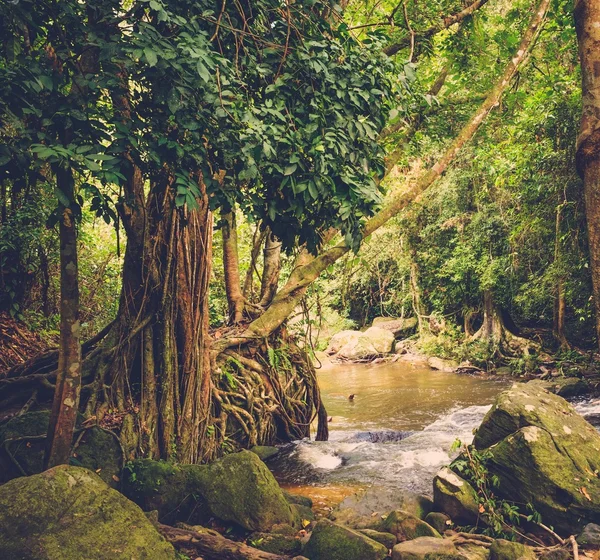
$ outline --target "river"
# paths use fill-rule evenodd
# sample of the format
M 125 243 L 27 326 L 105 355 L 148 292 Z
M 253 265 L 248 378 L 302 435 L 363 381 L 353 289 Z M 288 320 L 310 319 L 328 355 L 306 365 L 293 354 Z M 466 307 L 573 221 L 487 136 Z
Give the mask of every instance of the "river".
M 453 456 L 452 445 L 457 438 L 464 443 L 471 443 L 473 429 L 478 426 L 497 395 L 509 382 L 498 378 L 478 377 L 441 372 L 400 362 L 373 365 L 355 364 L 336 364 L 323 367 L 318 373 L 322 396 L 330 418 L 330 437 L 328 442 L 300 441 L 285 447 L 277 458 L 270 465 L 280 483 L 291 491 L 304 494 L 333 505 L 360 487 L 371 486 L 421 493 L 431 495 L 433 478 L 440 467 L 450 462 Z

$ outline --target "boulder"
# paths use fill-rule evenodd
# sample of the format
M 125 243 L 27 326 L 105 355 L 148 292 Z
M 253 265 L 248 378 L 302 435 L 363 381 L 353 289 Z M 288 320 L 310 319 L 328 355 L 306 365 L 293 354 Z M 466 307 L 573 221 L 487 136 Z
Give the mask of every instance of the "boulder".
M 571 377 L 559 376 L 546 381 L 536 380 L 529 382 L 535 384 L 539 384 L 549 391 L 564 398 L 568 398 L 585 395 L 589 393 L 591 388 L 587 380 L 576 377 Z
M 476 524 L 479 517 L 479 503 L 477 493 L 470 484 L 448 468 L 444 467 L 439 471 L 434 479 L 433 484 L 434 503 L 436 508 L 444 512 L 455 522 L 459 524 L 470 525 Z
M 392 549 L 397 542 L 397 538 L 390 533 L 386 532 L 382 532 L 371 529 L 363 529 L 359 531 L 359 532 L 376 541 L 382 544 L 388 549 Z
M 425 522 L 406 512 L 399 510 L 395 510 L 388 515 L 380 524 L 378 528 L 379 531 L 390 533 L 396 537 L 399 542 L 415 539 L 421 537 L 428 537 L 441 538 L 439 532 Z
M 354 343 L 358 340 L 362 333 L 360 331 L 344 330 L 337 333 L 330 339 L 328 347 L 325 352 L 330 355 L 337 354 L 341 348 L 349 344 Z
M 250 451 L 254 453 L 264 462 L 275 456 L 279 453 L 279 448 L 271 446 L 261 446 L 257 445 L 250 448 Z
M 587 548 L 600 549 L 600 526 L 596 524 L 591 523 L 586 525 L 581 533 L 577 537 L 577 543 L 583 548 Z
M 386 330 L 376 327 L 372 327 L 368 329 L 357 338 L 352 340 L 339 349 L 337 356 L 350 360 L 359 360 L 372 358 L 392 352 L 394 345 L 394 337 L 392 333 Z
M 124 477 L 123 492 L 146 510 L 158 510 L 161 521 L 188 520 L 193 513 L 192 521 L 203 523 L 211 515 L 223 521 L 232 522 L 250 531 L 267 531 L 277 524 L 293 525 L 297 522 L 297 518 L 274 477 L 264 463 L 252 452 L 242 451 L 224 457 L 208 465 L 173 465 L 169 463 L 144 459 L 132 462 L 128 467 L 129 475 Z
M 437 370 L 444 372 L 455 372 L 459 366 L 458 362 L 433 356 L 427 359 L 427 363 L 432 369 Z
M 392 554 L 392 560 L 465 560 L 465 559 L 450 540 L 430 537 L 422 537 L 416 539 L 398 544 L 393 547 Z
M 84 558 L 99 560 L 176 560 L 175 550 L 155 529 L 139 507 L 111 488 L 96 474 L 84 468 L 63 465 L 33 476 L 17 478 L 0 487 L 0 557 L 10 559 L 78 560 Z
M 489 560 L 536 560 L 536 556 L 532 549 L 520 543 L 515 542 L 502 539 L 497 539 L 492 544 L 490 551 Z
M 393 510 L 401 510 L 407 512 L 420 519 L 424 518 L 434 507 L 433 502 L 427 497 L 408 492 L 401 492 L 394 488 L 390 488 L 374 486 L 360 491 L 353 495 L 346 497 L 332 513 L 330 517 L 335 521 L 355 529 L 377 529 L 381 521 L 381 516 Z
M 372 321 L 372 327 L 382 328 L 391 332 L 395 338 L 404 338 L 414 333 L 418 322 L 416 318 L 412 317 L 403 319 L 399 318 L 377 317 Z
M 303 554 L 311 560 L 382 560 L 387 556 L 388 550 L 385 546 L 365 535 L 343 526 L 333 523 L 325 518 L 317 523 L 305 548 Z
M 266 552 L 283 556 L 296 556 L 302 552 L 302 543 L 299 537 L 277 534 L 256 532 L 251 534 L 247 541 L 250 546 Z
M 28 475 L 37 474 L 43 470 L 43 461 L 45 446 L 45 437 L 48 429 L 50 410 L 41 410 L 14 417 L 0 426 L 0 448 L 6 447 L 13 457 L 12 461 L 5 452 L 0 453 L 0 484 L 23 474 L 16 464 Z M 91 426 L 83 430 L 80 428 L 83 417 L 79 415 L 74 440 L 76 447 L 70 461 L 72 465 L 87 468 L 97 473 L 107 484 L 116 487 L 121 474 L 123 456 L 117 436 L 96 426 Z
M 424 521 L 435 529 L 441 534 L 452 527 L 452 523 L 451 518 L 447 515 L 443 513 L 437 512 L 431 512 L 425 517 Z
M 545 524 L 553 527 L 559 533 L 567 535 L 579 532 L 588 523 L 600 523 L 600 481 L 596 473 L 600 470 L 600 434 L 576 412 L 573 407 L 563 399 L 547 391 L 538 383 L 517 384 L 499 395 L 495 404 L 484 419 L 474 438 L 474 445 L 479 450 L 490 448 L 492 456 L 487 464 L 490 475 L 498 476 L 499 485 L 496 491 L 499 496 L 520 503 L 531 503 L 541 515 Z
M 311 498 L 303 495 L 292 493 L 286 490 L 282 490 L 283 494 L 288 502 L 287 503 L 300 505 L 309 508 L 313 508 L 313 502 Z

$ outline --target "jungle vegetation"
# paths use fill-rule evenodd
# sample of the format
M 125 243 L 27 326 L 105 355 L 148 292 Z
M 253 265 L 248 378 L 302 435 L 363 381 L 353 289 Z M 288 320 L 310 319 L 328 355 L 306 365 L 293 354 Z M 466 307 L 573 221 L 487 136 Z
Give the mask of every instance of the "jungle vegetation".
M 322 326 L 365 325 L 376 316 L 417 316 L 421 341 L 434 353 L 457 353 L 486 362 L 522 358 L 542 347 L 563 353 L 595 350 L 600 340 L 600 201 L 596 80 L 600 9 L 587 0 L 464 0 L 251 1 L 121 0 L 20 0 L 0 3 L 0 306 L 7 329 L 34 331 L 40 355 L 5 349 L 0 384 L 0 410 L 29 408 L 33 403 L 54 402 L 46 459 L 48 466 L 66 461 L 77 412 L 118 427 L 125 455 L 204 462 L 237 447 L 307 436 L 315 414 L 319 419 L 318 439 L 327 437 L 327 421 L 309 354 Z

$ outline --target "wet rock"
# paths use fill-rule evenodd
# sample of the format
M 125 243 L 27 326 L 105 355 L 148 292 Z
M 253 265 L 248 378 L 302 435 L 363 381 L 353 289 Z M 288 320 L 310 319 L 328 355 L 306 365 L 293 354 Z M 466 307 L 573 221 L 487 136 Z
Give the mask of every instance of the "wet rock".
M 313 500 L 309 497 L 298 494 L 295 494 L 285 490 L 282 490 L 283 494 L 288 502 L 288 503 L 292 504 L 296 504 L 304 506 L 308 508 L 313 508 Z
M 363 529 L 359 531 L 359 532 L 376 541 L 384 545 L 387 549 L 391 549 L 397 542 L 397 538 L 390 533 L 386 532 L 382 532 L 371 529 Z
M 594 523 L 590 523 L 584 527 L 583 531 L 577 536 L 577 543 L 583 548 L 600 548 L 600 526 Z
M 331 516 L 335 521 L 356 529 L 377 529 L 381 521 L 382 516 L 397 509 L 407 512 L 420 519 L 424 518 L 433 508 L 433 502 L 427 497 L 408 492 L 400 492 L 396 489 L 379 487 L 373 487 L 357 493 L 344 499 L 334 511 Z
M 512 372 L 511 368 L 506 366 L 496 368 L 495 373 L 496 375 L 503 376 L 509 376 L 513 373 Z
M 542 517 L 545 524 L 553 526 L 557 532 L 567 535 L 579 532 L 589 522 L 600 522 L 600 481 L 595 473 L 600 469 L 600 436 L 594 428 L 575 412 L 574 408 L 563 399 L 546 391 L 539 383 L 515 384 L 511 389 L 500 394 L 494 406 L 486 416 L 474 439 L 474 445 L 480 450 L 491 447 L 492 458 L 488 461 L 488 471 L 499 478 L 497 494 L 504 498 L 523 503 L 531 502 Z
M 535 560 L 536 556 L 532 549 L 520 543 L 515 542 L 502 539 L 497 539 L 492 544 L 490 551 L 489 560 Z
M 467 560 L 489 560 L 489 548 L 484 547 L 477 545 L 473 543 L 462 543 L 457 547 L 460 554 Z
M 395 510 L 388 515 L 378 526 L 378 530 L 390 533 L 396 537 L 399 542 L 415 539 L 421 537 L 430 537 L 441 538 L 441 534 L 427 523 L 408 513 L 400 510 Z
M 310 508 L 300 504 L 296 504 L 292 503 L 290 505 L 293 512 L 295 516 L 301 523 L 303 526 L 307 522 L 314 521 L 315 517 L 313 510 Z
M 424 521 L 430 525 L 435 529 L 441 534 L 452 527 L 452 523 L 451 518 L 447 515 L 443 513 L 437 512 L 431 512 L 425 517 Z
M 422 537 L 416 539 L 398 544 L 393 547 L 392 556 L 392 560 L 465 560 L 465 559 L 450 540 L 430 537 Z
M 271 446 L 262 446 L 256 445 L 249 450 L 254 453 L 264 462 L 275 456 L 279 453 L 279 448 Z
M 303 554 L 311 560 L 381 560 L 387 556 L 388 550 L 384 545 L 360 533 L 343 526 L 333 523 L 325 518 L 317 523 L 305 548 Z
M 377 431 L 361 432 L 346 440 L 350 442 L 359 442 L 382 443 L 397 442 L 402 440 L 413 434 L 415 432 L 406 431 L 384 430 Z
M 59 466 L 37 475 L 15 479 L 0 487 L 0 557 L 10 559 L 78 560 L 84 558 L 99 560 L 176 560 L 175 550 L 155 529 L 140 508 L 102 481 L 100 477 L 86 469 L 69 466 Z
M 376 327 L 372 327 L 368 329 L 357 338 L 350 341 L 339 349 L 337 356 L 343 358 L 350 360 L 361 360 L 375 357 L 392 352 L 394 345 L 394 335 L 387 330 Z
M 434 479 L 433 485 L 434 501 L 436 508 L 448 514 L 453 521 L 459 524 L 471 525 L 476 523 L 479 517 L 479 506 L 477 494 L 470 484 L 448 468 L 444 467 L 439 471 Z
M 282 523 L 293 525 L 297 522 L 297 518 L 272 474 L 263 462 L 253 452 L 243 451 L 225 457 L 208 465 L 174 465 L 164 462 L 144 459 L 130 463 L 128 476 L 124 477 L 123 492 L 146 510 L 158 510 L 161 521 L 188 520 L 193 513 L 193 520 L 201 523 L 212 515 L 221 520 L 233 522 L 250 531 L 268 531 L 273 525 Z
M 377 317 L 372 321 L 372 327 L 382 328 L 391 332 L 395 338 L 404 338 L 414 333 L 417 326 L 417 319 L 413 317 L 403 319 L 399 318 Z
M 529 383 L 538 384 L 551 392 L 564 398 L 568 398 L 585 395 L 590 393 L 591 387 L 587 380 L 576 377 L 571 377 L 559 376 L 547 381 L 535 380 Z
M 553 549 L 555 550 L 550 550 L 543 552 L 538 556 L 539 560 L 572 560 L 572 554 L 568 550 L 562 549 Z
M 5 452 L 0 453 L 0 484 L 23 474 L 14 462 L 16 462 L 27 475 L 38 474 L 43 470 L 43 461 L 45 446 L 45 437 L 48 429 L 50 410 L 39 410 L 12 418 L 0 427 L 0 447 L 6 446 L 14 458 L 13 462 Z M 108 484 L 115 488 L 120 477 L 123 460 L 121 448 L 116 436 L 96 426 L 92 426 L 81 431 L 83 416 L 79 415 L 77 423 L 77 432 L 73 441 L 78 442 L 71 460 L 71 464 L 89 469 L 95 472 Z
M 437 357 L 429 357 L 427 360 L 428 364 L 432 369 L 437 370 L 444 372 L 454 372 L 458 368 L 459 364 L 453 360 L 449 360 Z
M 247 541 L 249 545 L 260 550 L 274 554 L 286 556 L 294 556 L 302 553 L 302 543 L 300 539 L 294 536 L 290 536 L 278 534 L 256 532 L 251 534 Z
M 337 354 L 341 348 L 349 344 L 355 343 L 362 334 L 360 331 L 346 330 L 335 334 L 330 340 L 326 353 L 330 355 Z

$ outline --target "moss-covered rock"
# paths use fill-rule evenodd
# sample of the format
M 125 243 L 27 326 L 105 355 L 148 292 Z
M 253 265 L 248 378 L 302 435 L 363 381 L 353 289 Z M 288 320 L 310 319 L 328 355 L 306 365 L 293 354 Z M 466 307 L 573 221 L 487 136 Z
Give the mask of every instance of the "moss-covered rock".
M 386 532 L 382 532 L 370 529 L 363 529 L 359 531 L 359 532 L 376 541 L 382 544 L 388 549 L 392 549 L 395 544 L 397 544 L 397 540 L 396 536 L 390 533 Z
M 311 560 L 381 560 L 387 556 L 388 550 L 384 545 L 360 533 L 324 519 L 317 523 L 305 548 L 303 554 Z
M 465 560 L 450 540 L 430 537 L 422 537 L 395 545 L 392 551 L 392 560 Z
M 497 539 L 492 544 L 490 551 L 489 560 L 535 560 L 536 556 L 532 549 L 520 543 L 510 541 L 502 539 Z
M 251 534 L 247 541 L 249 545 L 260 550 L 274 554 L 286 556 L 294 556 L 301 553 L 303 547 L 300 538 L 293 536 L 269 533 L 256 532 Z
M 254 453 L 264 462 L 268 461 L 271 458 L 275 456 L 279 453 L 279 449 L 277 447 L 269 446 L 264 446 L 256 445 L 249 450 Z
M 253 452 L 244 451 L 228 455 L 210 465 L 173 465 L 162 461 L 138 460 L 128 465 L 128 474 L 124 478 L 123 492 L 146 510 L 158 510 L 161 520 L 171 522 L 176 520 L 202 523 L 211 515 L 225 521 L 233 522 L 250 531 L 268 531 L 273 525 L 283 523 L 291 525 L 297 523 L 297 517 L 285 498 L 281 489 L 266 465 Z
M 40 473 L 43 469 L 43 461 L 45 446 L 45 438 L 48 428 L 50 412 L 46 409 L 27 413 L 21 416 L 14 417 L 0 426 L 0 484 L 22 475 L 21 469 L 28 475 Z M 120 476 L 123 461 L 121 448 L 118 439 L 106 430 L 93 426 L 81 431 L 83 417 L 79 415 L 77 423 L 77 432 L 73 438 L 77 445 L 71 458 L 71 465 L 84 467 L 96 472 L 108 484 L 115 487 Z M 13 460 L 8 456 L 6 449 L 12 454 Z
M 400 510 L 395 510 L 388 515 L 379 525 L 378 530 L 394 534 L 399 543 L 408 540 L 412 540 L 421 537 L 430 537 L 441 538 L 439 532 L 425 522 L 407 512 Z
M 448 468 L 444 467 L 439 471 L 434 479 L 433 484 L 434 503 L 436 508 L 448 514 L 452 520 L 459 524 L 475 524 L 479 516 L 478 512 L 479 508 L 477 494 L 470 484 Z
M 452 527 L 452 522 L 450 517 L 444 513 L 438 512 L 431 512 L 425 517 L 424 521 L 430 525 L 435 529 L 441 534 Z
M 176 556 L 174 549 L 155 529 L 138 506 L 107 485 L 94 472 L 78 467 L 60 466 L 36 475 L 18 478 L 0 486 L 0 557 L 9 560 L 79 560 L 83 558 L 98 560 L 175 560 Z
M 314 521 L 315 517 L 313 510 L 310 508 L 300 504 L 294 504 L 290 504 L 290 505 L 293 512 L 296 518 L 300 521 L 303 526 L 306 525 L 306 522 Z
M 583 531 L 577 536 L 577 543 L 583 548 L 587 548 L 600 549 L 600 526 L 596 524 L 590 523 L 584 527 Z
M 301 505 L 309 508 L 313 508 L 313 502 L 311 498 L 307 496 L 302 495 L 293 493 L 286 490 L 282 490 L 283 493 L 288 503 Z
M 566 535 L 578 532 L 588 523 L 600 523 L 600 482 L 597 473 L 600 469 L 600 434 L 576 412 L 572 406 L 563 399 L 547 391 L 538 383 L 527 383 L 514 386 L 501 394 L 476 433 L 474 444 L 479 449 L 491 448 L 492 457 L 488 463 L 489 473 L 499 478 L 498 495 L 507 499 L 523 503 L 532 503 L 546 524 L 554 527 L 558 532 Z

